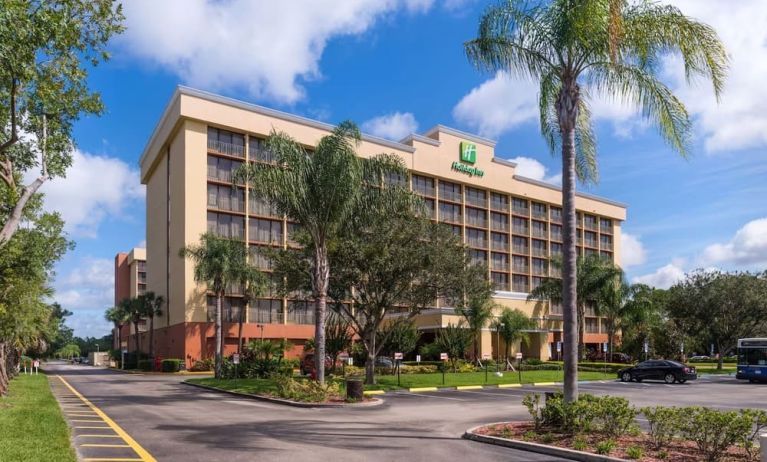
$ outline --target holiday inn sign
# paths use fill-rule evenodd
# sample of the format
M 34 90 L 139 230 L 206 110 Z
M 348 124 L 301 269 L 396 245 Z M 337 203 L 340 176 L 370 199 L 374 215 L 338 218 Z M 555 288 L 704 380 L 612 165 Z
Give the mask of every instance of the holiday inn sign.
M 484 175 L 484 171 L 472 166 L 466 164 L 474 164 L 476 161 L 477 152 L 475 144 L 463 141 L 460 144 L 460 155 L 459 157 L 460 161 L 454 161 L 452 164 L 451 169 L 462 173 L 468 174 L 470 176 L 476 176 L 481 177 Z

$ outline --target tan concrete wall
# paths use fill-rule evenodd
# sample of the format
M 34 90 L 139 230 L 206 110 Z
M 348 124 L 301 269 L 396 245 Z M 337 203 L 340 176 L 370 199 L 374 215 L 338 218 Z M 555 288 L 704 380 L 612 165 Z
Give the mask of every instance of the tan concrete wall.
M 147 246 L 146 250 L 147 272 L 147 290 L 163 297 L 167 301 L 164 310 L 169 310 L 169 306 L 177 301 L 169 298 L 166 289 L 166 277 L 167 273 L 166 258 L 167 241 L 166 234 L 167 214 L 168 214 L 166 197 L 167 153 L 161 155 L 153 175 L 148 178 L 146 192 L 146 226 Z M 167 314 L 155 319 L 156 328 L 167 326 Z M 162 151 L 168 151 L 164 147 Z

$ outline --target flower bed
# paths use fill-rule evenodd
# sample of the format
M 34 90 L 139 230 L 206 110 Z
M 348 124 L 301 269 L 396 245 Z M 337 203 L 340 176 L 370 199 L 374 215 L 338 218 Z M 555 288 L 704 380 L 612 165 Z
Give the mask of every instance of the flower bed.
M 699 407 L 653 407 L 638 409 L 630 405 L 626 399 L 617 397 L 583 395 L 576 403 L 565 403 L 561 394 L 549 395 L 545 402 L 536 394 L 528 394 L 523 402 L 531 414 L 532 421 L 491 424 L 474 430 L 473 434 L 551 446 L 628 460 L 684 462 L 701 461 L 719 462 L 724 461 L 757 461 L 760 453 L 756 444 L 757 435 L 767 427 L 767 412 L 757 410 L 723 411 Z M 641 431 L 635 420 L 640 411 L 648 421 L 648 431 Z

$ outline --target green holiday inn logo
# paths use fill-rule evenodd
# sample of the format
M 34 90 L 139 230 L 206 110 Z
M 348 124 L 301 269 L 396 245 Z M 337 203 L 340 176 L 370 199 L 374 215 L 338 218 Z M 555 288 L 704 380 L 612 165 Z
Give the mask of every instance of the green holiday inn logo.
M 474 164 L 476 161 L 477 150 L 475 144 L 462 141 L 460 144 L 460 155 L 459 157 L 460 161 L 454 161 L 451 166 L 451 169 L 468 175 L 481 177 L 484 175 L 484 171 L 468 164 Z
M 474 164 L 476 161 L 476 156 L 477 152 L 475 144 L 462 141 L 460 144 L 460 160 L 467 163 Z

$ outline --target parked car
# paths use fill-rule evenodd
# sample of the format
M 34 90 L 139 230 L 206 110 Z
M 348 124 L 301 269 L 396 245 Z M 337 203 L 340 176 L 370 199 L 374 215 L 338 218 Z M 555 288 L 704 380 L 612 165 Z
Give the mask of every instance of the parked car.
M 313 375 L 315 370 L 314 359 L 314 353 L 306 353 L 300 362 L 300 366 L 299 368 L 302 375 Z M 325 370 L 328 371 L 332 368 L 333 363 L 332 358 L 326 355 L 325 362 Z
M 697 355 L 689 358 L 690 361 L 701 361 L 708 360 L 712 359 L 708 356 L 702 355 Z
M 615 352 L 610 356 L 608 353 L 608 362 L 615 363 L 624 363 L 626 364 L 631 363 L 632 357 L 624 353 Z M 601 352 L 592 352 L 587 355 L 587 359 L 590 361 L 604 361 L 606 354 Z
M 695 368 L 675 361 L 667 360 L 649 360 L 640 363 L 632 367 L 622 369 L 618 373 L 618 377 L 621 381 L 626 382 L 635 381 L 640 382 L 644 380 L 662 380 L 669 384 L 676 382 L 680 383 L 684 383 L 689 380 L 697 380 L 697 373 Z

